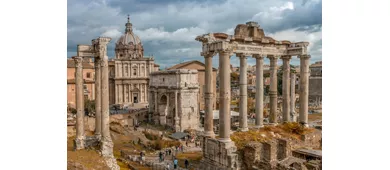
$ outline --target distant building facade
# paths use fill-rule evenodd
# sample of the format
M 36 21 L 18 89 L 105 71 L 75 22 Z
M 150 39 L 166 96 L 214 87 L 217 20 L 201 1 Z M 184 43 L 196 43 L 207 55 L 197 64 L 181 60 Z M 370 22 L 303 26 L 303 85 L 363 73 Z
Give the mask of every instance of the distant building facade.
M 94 100 L 95 98 L 95 73 L 94 64 L 90 58 L 86 58 L 83 62 L 82 64 L 83 70 L 84 90 L 84 95 L 86 98 L 84 99 Z M 75 64 L 74 60 L 69 58 L 68 60 L 67 58 L 67 103 L 69 107 L 75 108 L 76 101 L 75 92 Z
M 199 110 L 204 110 L 205 108 L 204 98 L 205 84 L 205 64 L 199 61 L 195 60 L 191 61 L 190 61 L 178 64 L 168 68 L 168 70 L 179 69 L 193 69 L 197 70 L 198 76 L 198 80 L 200 88 L 199 91 L 199 101 L 198 99 Z M 216 109 L 216 98 L 218 98 L 216 89 L 217 69 L 215 68 L 213 68 L 212 79 L 212 90 L 214 94 L 213 103 L 213 109 Z
M 183 131 L 187 129 L 198 129 L 200 117 L 198 108 L 198 102 L 194 102 L 199 100 L 199 89 L 198 74 L 197 70 L 179 69 L 174 69 L 172 70 L 165 70 L 151 73 L 150 81 L 149 100 L 149 112 L 153 114 L 150 115 L 150 120 L 154 120 L 154 122 L 163 125 L 167 125 L 175 129 L 175 131 Z
M 310 66 L 309 88 L 309 103 L 315 104 L 316 105 L 320 105 L 322 102 L 322 61 L 318 61 L 311 65 Z
M 155 64 L 153 57 L 144 57 L 144 51 L 143 46 L 139 37 L 133 33 L 132 26 L 128 18 L 128 22 L 124 25 L 126 25 L 125 33 L 120 37 L 116 43 L 115 50 L 115 58 L 109 61 L 109 71 L 110 77 L 109 82 L 110 100 L 110 104 L 130 105 L 139 104 L 146 106 L 148 105 L 148 98 L 149 76 L 151 72 L 158 71 L 159 66 Z

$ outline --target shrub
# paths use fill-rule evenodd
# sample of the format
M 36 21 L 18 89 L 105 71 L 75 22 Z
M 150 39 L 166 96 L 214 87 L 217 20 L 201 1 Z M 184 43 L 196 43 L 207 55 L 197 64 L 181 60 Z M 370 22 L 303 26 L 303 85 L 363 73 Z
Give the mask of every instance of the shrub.
M 159 139 L 159 135 L 157 135 L 150 133 L 146 131 L 143 132 L 146 138 L 150 140 L 155 140 Z

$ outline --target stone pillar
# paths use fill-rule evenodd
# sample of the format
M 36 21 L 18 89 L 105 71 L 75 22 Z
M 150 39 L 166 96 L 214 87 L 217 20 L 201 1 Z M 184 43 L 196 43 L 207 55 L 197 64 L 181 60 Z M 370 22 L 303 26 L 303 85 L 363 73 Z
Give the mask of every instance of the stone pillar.
M 154 101 L 155 107 L 155 114 L 159 114 L 158 111 L 158 96 L 157 89 L 155 89 L 154 94 L 154 99 L 155 103 Z
M 75 149 L 77 150 L 84 149 L 85 147 L 85 142 L 84 121 L 84 114 L 85 116 L 84 109 L 84 98 L 83 77 L 83 71 L 82 64 L 83 58 L 78 56 L 73 58 L 75 62 L 76 70 L 75 78 L 76 94 L 76 107 L 77 111 L 76 118 L 76 128 Z
M 230 58 L 232 54 L 231 52 L 227 51 L 222 51 L 220 52 L 219 53 L 219 60 L 220 76 L 219 74 L 220 80 L 220 100 L 219 121 L 219 140 L 224 142 L 228 142 L 232 140 L 230 138 L 231 128 L 231 112 L 230 105 L 231 91 L 231 87 L 230 66 Z
M 212 58 L 214 54 L 215 53 L 211 53 L 207 55 L 205 55 L 205 90 L 204 94 L 205 98 L 205 109 L 204 128 L 204 136 L 210 137 L 214 138 L 215 136 L 213 129 L 213 101 L 213 91 L 212 82 L 213 76 L 212 78 L 213 73 L 212 66 Z
M 272 55 L 266 57 L 270 59 L 270 88 L 269 92 L 270 98 L 270 111 L 269 120 L 270 124 L 275 125 L 277 124 L 277 98 L 278 94 L 277 87 L 277 57 Z
M 95 97 L 95 113 L 96 111 L 95 120 L 95 136 L 99 141 L 101 138 L 101 117 L 102 119 L 101 112 L 101 72 L 101 60 L 99 57 L 95 57 Z
M 311 56 L 309 55 L 302 55 L 297 58 L 300 58 L 300 83 L 299 96 L 300 102 L 299 115 L 300 123 L 305 126 L 308 127 L 308 102 L 309 82 L 309 60 Z
M 258 55 L 253 55 L 254 58 L 256 58 L 256 97 L 255 95 L 256 100 L 255 109 L 256 109 L 256 113 L 255 128 L 260 128 L 264 126 L 263 123 L 263 115 L 264 109 L 263 105 L 264 95 L 263 70 L 264 57 L 260 55 L 256 54 Z
M 119 92 L 119 88 L 118 84 L 113 83 L 115 84 L 115 104 L 118 104 L 119 102 L 118 96 Z
M 291 56 L 282 56 L 283 62 L 283 76 L 282 85 L 283 93 L 282 91 L 283 99 L 283 122 L 288 122 L 292 121 L 290 119 L 290 62 Z
M 293 122 L 297 122 L 297 116 L 295 112 L 295 98 L 296 100 L 295 93 L 295 81 L 296 77 L 295 73 L 291 73 L 290 79 L 291 91 L 290 108 L 290 115 L 292 115 L 292 120 Z
M 175 116 L 174 118 L 175 124 L 174 122 L 175 126 L 175 131 L 177 132 L 181 131 L 179 123 L 178 108 L 178 100 L 177 102 L 178 98 L 178 93 L 179 92 L 175 91 L 175 114 L 174 112 Z
M 240 75 L 239 80 L 240 94 L 239 113 L 239 125 L 240 131 L 248 131 L 247 114 L 247 56 L 246 56 L 243 54 L 239 54 L 238 56 L 240 59 Z

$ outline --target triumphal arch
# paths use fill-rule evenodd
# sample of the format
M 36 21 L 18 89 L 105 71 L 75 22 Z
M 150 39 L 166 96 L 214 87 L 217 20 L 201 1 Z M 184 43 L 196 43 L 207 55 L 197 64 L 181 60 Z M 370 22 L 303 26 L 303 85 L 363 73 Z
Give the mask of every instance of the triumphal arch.
M 230 57 L 235 54 L 240 60 L 240 131 L 248 131 L 247 118 L 247 57 L 252 57 L 256 59 L 256 116 L 255 127 L 260 128 L 264 126 L 263 119 L 263 95 L 264 91 L 263 80 L 263 69 L 264 57 L 270 60 L 271 81 L 270 88 L 270 125 L 277 125 L 277 62 L 279 58 L 283 60 L 283 122 L 291 122 L 290 114 L 291 110 L 290 104 L 290 60 L 293 56 L 297 56 L 300 60 L 300 84 L 299 95 L 300 99 L 299 122 L 304 126 L 308 126 L 308 95 L 309 63 L 310 56 L 307 50 L 309 42 L 291 42 L 287 40 L 283 40 L 279 41 L 265 35 L 263 29 L 255 22 L 248 22 L 245 24 L 240 24 L 235 27 L 234 35 L 230 35 L 223 33 L 212 33 L 206 34 L 196 37 L 196 40 L 202 42 L 202 50 L 201 55 L 205 57 L 205 105 L 205 126 L 204 137 L 202 141 L 203 157 L 203 169 L 239 169 L 239 163 L 237 157 L 235 144 L 230 139 L 231 130 L 230 101 L 231 96 L 230 73 Z M 211 86 L 212 74 L 212 56 L 219 55 L 220 82 L 219 93 L 220 109 L 219 118 L 219 138 L 215 140 L 215 135 L 213 131 L 213 115 L 212 104 L 213 94 Z

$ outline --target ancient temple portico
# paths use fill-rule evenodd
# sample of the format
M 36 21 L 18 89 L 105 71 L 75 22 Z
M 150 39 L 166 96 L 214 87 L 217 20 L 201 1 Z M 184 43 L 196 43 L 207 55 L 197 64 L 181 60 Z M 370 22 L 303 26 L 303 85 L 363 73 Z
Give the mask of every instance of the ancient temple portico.
M 283 59 L 283 122 L 291 122 L 290 110 L 294 110 L 290 106 L 290 96 L 290 61 L 293 56 L 298 56 L 301 62 L 300 73 L 300 101 L 299 122 L 304 126 L 308 126 L 308 92 L 309 60 L 310 56 L 307 53 L 308 42 L 291 42 L 286 40 L 278 41 L 270 37 L 265 36 L 264 32 L 256 22 L 248 22 L 245 24 L 240 24 L 236 26 L 234 35 L 228 35 L 224 33 L 211 33 L 198 36 L 196 40 L 202 42 L 202 50 L 201 55 L 205 57 L 206 64 L 211 63 L 211 59 L 217 52 L 219 56 L 220 88 L 219 96 L 220 100 L 219 138 L 216 140 L 210 132 L 210 124 L 212 117 L 212 111 L 206 108 L 205 123 L 205 134 L 202 140 L 203 157 L 203 169 L 235 169 L 239 168 L 235 144 L 230 139 L 231 128 L 230 121 L 230 99 L 231 95 L 230 78 L 230 57 L 235 54 L 240 58 L 240 129 L 245 132 L 248 128 L 247 121 L 246 70 L 246 57 L 251 56 L 256 59 L 256 75 L 258 79 L 256 85 L 256 128 L 260 128 L 264 125 L 263 120 L 263 94 L 264 90 L 263 81 L 263 68 L 264 58 L 268 58 L 270 62 L 270 111 L 269 124 L 274 125 L 278 124 L 277 113 L 277 99 L 278 95 L 277 86 L 277 63 L 278 59 Z M 205 76 L 205 83 L 210 82 L 211 76 Z M 211 72 L 210 68 L 206 67 L 206 73 Z M 206 93 L 211 91 L 207 91 L 208 84 L 206 84 Z M 206 100 L 211 96 L 206 95 Z
M 76 105 L 77 109 L 76 122 L 76 129 L 75 150 L 83 149 L 88 146 L 100 143 L 102 156 L 105 158 L 107 166 L 108 166 L 113 170 L 120 170 L 113 155 L 113 143 L 110 135 L 109 124 L 109 92 L 108 88 L 109 82 L 109 75 L 107 49 L 107 45 L 111 40 L 111 38 L 105 37 L 101 37 L 92 40 L 92 45 L 78 45 L 77 50 L 77 55 L 74 59 L 76 64 Z M 84 57 L 93 57 L 95 60 L 95 87 L 96 103 L 95 107 L 96 113 L 96 126 L 94 137 L 90 138 L 86 138 L 84 131 L 84 97 L 82 94 L 83 87 L 82 72 L 82 67 L 81 62 Z

